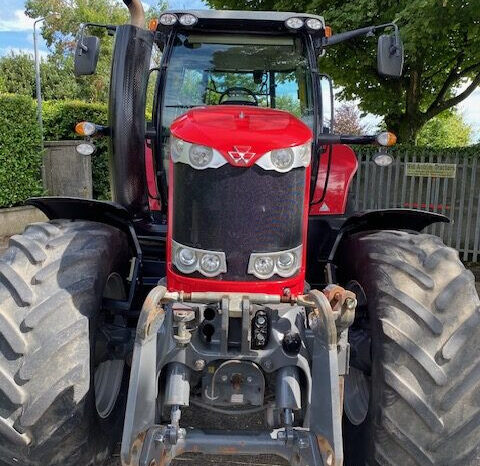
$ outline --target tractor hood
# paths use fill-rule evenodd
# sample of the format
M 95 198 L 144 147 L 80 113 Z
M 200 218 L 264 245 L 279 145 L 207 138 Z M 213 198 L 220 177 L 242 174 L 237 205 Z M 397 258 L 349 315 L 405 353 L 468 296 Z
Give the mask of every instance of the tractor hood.
M 312 133 L 309 127 L 290 113 L 278 110 L 240 105 L 218 105 L 216 106 L 200 107 L 192 109 L 174 121 L 171 126 L 172 135 L 187 142 L 210 147 L 220 152 L 231 165 L 238 165 L 238 153 L 248 153 L 249 157 L 246 161 L 243 157 L 243 166 L 251 166 L 263 155 L 272 150 L 302 145 L 312 139 Z

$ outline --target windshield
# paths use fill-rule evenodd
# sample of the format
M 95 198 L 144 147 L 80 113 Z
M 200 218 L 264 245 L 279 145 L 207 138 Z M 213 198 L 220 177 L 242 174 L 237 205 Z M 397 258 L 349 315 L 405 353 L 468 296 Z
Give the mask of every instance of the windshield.
M 252 105 L 286 110 L 304 121 L 308 126 L 313 127 L 313 99 L 311 95 L 311 77 L 302 39 L 292 36 L 224 35 L 192 34 L 178 34 L 169 61 L 165 84 L 161 115 L 162 149 L 164 161 L 168 153 L 169 128 L 173 120 L 191 108 L 198 106 L 223 104 Z

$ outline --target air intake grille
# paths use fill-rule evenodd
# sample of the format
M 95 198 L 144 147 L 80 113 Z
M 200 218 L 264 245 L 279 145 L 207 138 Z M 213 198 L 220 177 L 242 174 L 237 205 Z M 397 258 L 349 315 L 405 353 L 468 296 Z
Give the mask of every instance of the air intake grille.
M 215 279 L 250 281 L 258 279 L 246 273 L 250 254 L 254 252 L 268 252 L 291 249 L 302 243 L 303 210 L 305 186 L 305 168 L 298 168 L 284 174 L 264 170 L 259 167 L 241 168 L 225 165 L 216 169 L 196 170 L 185 164 L 179 163 L 174 165 L 173 239 L 182 244 L 201 249 L 224 251 L 226 255 L 228 272 Z M 206 278 L 192 273 L 191 277 Z M 270 280 L 278 279 L 278 276 L 273 276 Z

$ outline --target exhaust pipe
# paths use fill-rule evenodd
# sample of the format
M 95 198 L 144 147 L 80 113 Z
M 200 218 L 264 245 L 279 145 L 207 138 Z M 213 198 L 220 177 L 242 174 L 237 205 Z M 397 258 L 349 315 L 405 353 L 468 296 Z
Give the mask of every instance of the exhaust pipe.
M 130 24 L 137 27 L 145 29 L 145 14 L 143 6 L 140 0 L 122 0 L 128 8 L 130 13 Z
M 138 220 L 149 218 L 148 199 L 145 165 L 145 106 L 151 54 L 154 36 L 153 32 L 145 28 L 145 15 L 140 0 L 123 0 L 129 9 L 131 18 L 130 24 L 121 25 L 116 28 L 114 49 L 111 72 L 109 107 L 109 126 L 111 130 L 110 144 L 111 182 L 113 200 L 128 210 L 132 218 Z

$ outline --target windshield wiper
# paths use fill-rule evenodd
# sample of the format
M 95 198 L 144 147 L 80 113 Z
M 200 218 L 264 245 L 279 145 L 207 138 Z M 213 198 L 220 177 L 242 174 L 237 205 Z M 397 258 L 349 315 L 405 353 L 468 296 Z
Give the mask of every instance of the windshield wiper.
M 188 105 L 183 105 L 177 104 L 179 105 L 165 105 L 166 108 L 194 108 L 198 106 L 203 106 L 206 104 Z

